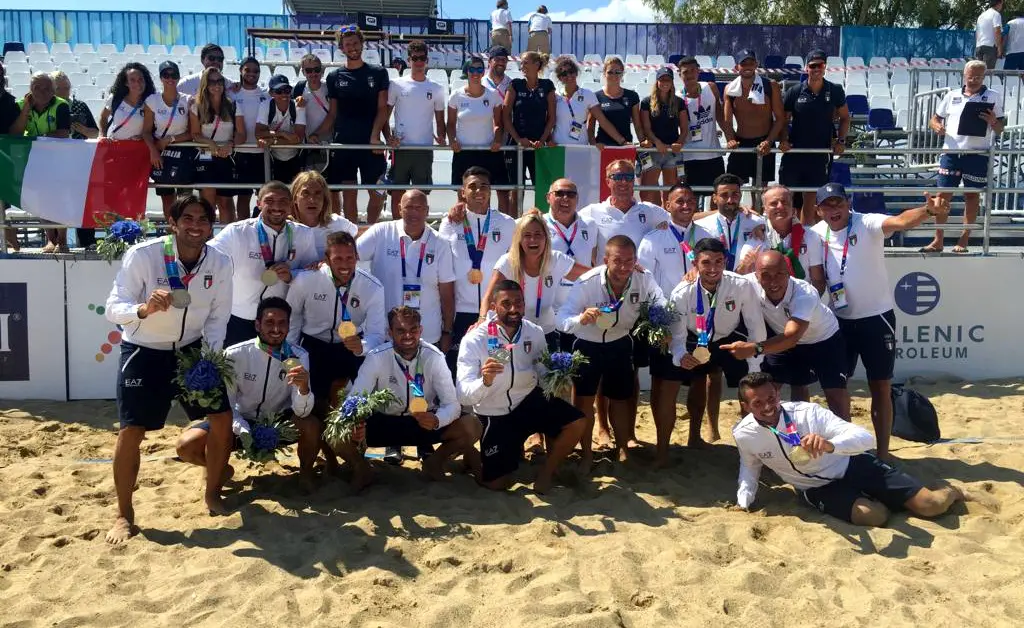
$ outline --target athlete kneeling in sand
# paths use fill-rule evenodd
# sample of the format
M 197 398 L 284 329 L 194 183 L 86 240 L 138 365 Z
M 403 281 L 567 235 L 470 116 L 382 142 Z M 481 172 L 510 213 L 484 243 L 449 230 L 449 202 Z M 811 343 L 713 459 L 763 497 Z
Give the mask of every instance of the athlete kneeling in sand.
M 739 384 L 739 396 L 743 409 L 749 413 L 732 428 L 740 456 L 737 504 L 746 510 L 754 502 L 762 465 L 768 466 L 784 481 L 794 486 L 806 502 L 822 512 L 857 525 L 883 526 L 891 510 L 905 510 L 922 517 L 935 517 L 944 513 L 956 502 L 967 498 L 961 490 L 948 484 L 938 489 L 928 489 L 917 479 L 889 465 L 866 451 L 876 445 L 873 435 L 861 427 L 840 418 L 824 408 L 810 402 L 782 402 L 772 377 L 765 372 L 747 374 Z

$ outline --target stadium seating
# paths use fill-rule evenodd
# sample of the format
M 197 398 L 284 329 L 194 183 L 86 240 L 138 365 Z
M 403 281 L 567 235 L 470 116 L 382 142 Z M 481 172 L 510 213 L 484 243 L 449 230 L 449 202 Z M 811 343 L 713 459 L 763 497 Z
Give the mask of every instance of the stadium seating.
M 77 43 L 73 48 L 73 53 L 79 56 L 84 54 L 93 53 L 95 52 L 91 43 Z
M 715 67 L 714 62 L 711 56 L 705 55 L 696 55 L 695 58 L 700 68 L 711 68 Z

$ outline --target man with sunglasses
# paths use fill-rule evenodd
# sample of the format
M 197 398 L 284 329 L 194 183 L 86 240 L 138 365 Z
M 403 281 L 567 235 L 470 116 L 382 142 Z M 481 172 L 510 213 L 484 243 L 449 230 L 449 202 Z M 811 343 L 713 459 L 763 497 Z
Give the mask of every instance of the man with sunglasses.
M 394 126 L 389 144 L 393 147 L 431 146 L 435 141 L 439 145 L 446 145 L 446 133 L 444 113 L 446 105 L 446 89 L 438 83 L 427 79 L 428 51 L 426 44 L 420 40 L 414 40 L 408 43 L 408 60 L 411 65 L 410 75 L 397 78 L 390 82 L 388 90 L 387 107 L 388 119 L 394 112 Z M 427 186 L 432 184 L 433 150 L 395 150 L 390 176 L 391 181 L 396 185 Z M 396 220 L 399 216 L 399 202 L 403 192 L 396 190 L 391 192 L 392 215 Z
M 246 131 L 245 145 L 257 145 L 256 125 L 260 119 L 260 110 L 269 99 L 268 92 L 259 87 L 258 83 L 261 72 L 260 62 L 252 56 L 242 60 L 240 68 L 240 82 L 224 92 L 235 103 L 237 115 L 243 118 Z M 235 148 L 234 158 L 236 183 L 251 184 L 256 187 L 266 182 L 265 177 L 263 147 Z M 237 189 L 236 214 L 238 220 L 248 219 L 251 212 L 252 189 Z
M 494 90 L 497 94 L 500 102 L 497 115 L 501 116 L 501 109 L 504 105 L 504 99 L 512 79 L 506 74 L 507 61 L 510 55 L 509 50 L 502 46 L 492 46 L 487 52 L 487 72 L 483 79 L 483 83 L 486 88 Z M 513 216 L 517 213 L 515 206 L 515 192 L 511 190 L 496 191 L 499 211 L 507 215 Z M 492 182 L 496 184 L 506 183 L 508 179 L 508 171 L 513 166 L 507 161 L 509 155 L 514 156 L 514 152 L 501 153 L 505 169 L 505 174 L 492 172 Z M 508 144 L 514 144 L 509 137 Z
M 299 108 L 291 99 L 292 89 L 286 76 L 275 75 L 269 80 L 270 99 L 262 102 L 256 119 L 256 137 L 261 146 L 297 145 L 304 139 L 306 126 L 305 109 Z M 272 179 L 290 184 L 301 169 L 303 161 L 297 149 L 290 148 L 272 151 Z
M 646 234 L 657 226 L 670 220 L 669 214 L 661 207 L 635 198 L 635 164 L 626 160 L 616 160 L 607 166 L 606 171 L 607 183 L 610 194 L 604 201 L 586 206 L 579 212 L 581 216 L 593 221 L 598 227 L 601 239 L 598 244 L 599 248 L 614 235 L 625 234 L 638 246 Z
M 840 85 L 834 84 L 824 78 L 827 55 L 823 50 L 813 50 L 807 57 L 806 71 L 808 79 L 787 89 L 782 99 L 787 121 L 782 127 L 779 148 L 781 152 L 786 153 L 792 148 L 805 149 L 831 149 L 835 155 L 843 154 L 850 123 L 845 92 Z M 828 183 L 833 155 L 821 153 L 800 153 L 794 154 L 784 154 L 781 159 L 780 182 L 786 187 L 819 187 Z M 807 226 L 816 223 L 815 191 L 801 193 L 801 222 Z M 833 122 L 837 116 L 839 120 L 838 136 Z
M 209 43 L 201 49 L 200 57 L 203 68 L 215 67 L 222 72 L 225 59 L 224 53 L 222 49 L 219 45 L 213 43 Z M 178 84 L 178 91 L 193 97 L 197 94 L 202 76 L 201 70 L 200 72 L 181 78 Z M 225 90 L 234 87 L 234 83 L 226 80 Z
M 297 106 L 305 112 L 307 134 L 306 141 L 310 144 L 328 143 L 331 137 L 319 137 L 314 134 L 327 118 L 330 110 L 328 90 L 323 78 L 323 63 L 315 54 L 307 54 L 302 57 L 300 64 L 300 73 L 304 78 L 296 82 L 291 94 Z M 301 157 L 305 166 L 309 169 L 324 171 L 329 162 L 327 151 L 304 151 Z M 341 213 L 340 195 L 338 191 L 330 191 L 333 213 Z
M 333 132 L 333 143 L 348 144 L 368 144 L 381 145 L 383 132 L 385 140 L 389 137 L 387 103 L 388 90 L 390 81 L 386 70 L 380 66 L 370 66 L 363 61 L 364 36 L 355 24 L 342 27 L 338 32 L 339 46 L 346 56 L 346 66 L 329 72 L 326 81 L 329 99 L 329 111 L 326 118 L 310 137 L 311 141 L 318 142 L 320 137 Z M 385 173 L 387 164 L 382 150 L 345 150 L 332 153 L 327 177 L 330 184 L 355 184 L 358 178 L 365 185 L 378 183 Z M 343 209 L 346 219 L 358 224 L 357 190 L 346 190 L 342 193 Z M 383 196 L 371 192 L 367 208 L 367 223 L 374 224 L 379 217 L 383 202 Z

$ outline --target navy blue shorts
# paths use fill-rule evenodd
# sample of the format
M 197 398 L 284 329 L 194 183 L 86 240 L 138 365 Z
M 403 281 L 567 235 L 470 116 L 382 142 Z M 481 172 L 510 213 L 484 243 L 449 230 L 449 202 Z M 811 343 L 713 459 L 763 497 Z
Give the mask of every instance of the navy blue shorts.
M 573 350 L 578 350 L 589 359 L 589 363 L 581 365 L 578 376 L 574 379 L 576 395 L 587 397 L 596 395 L 599 389 L 605 397 L 611 400 L 627 400 L 633 396 L 635 378 L 633 358 L 634 354 L 634 340 L 631 334 L 617 340 L 605 343 L 596 343 L 577 338 L 573 345 Z
M 242 319 L 231 314 L 226 329 L 225 348 L 256 338 L 257 334 L 253 320 Z
M 827 339 L 814 344 L 799 344 L 782 353 L 765 355 L 762 370 L 772 375 L 776 382 L 796 386 L 806 386 L 816 381 L 825 389 L 845 389 L 847 384 L 847 350 L 843 334 L 839 330 Z
M 356 356 L 341 343 L 327 343 L 302 333 L 299 345 L 308 352 L 310 364 L 310 388 L 314 395 L 314 399 L 330 402 L 329 396 L 332 384 L 338 380 L 354 381 L 364 360 L 364 356 Z
M 263 153 L 242 153 L 236 152 L 234 155 L 236 182 L 242 184 L 251 184 L 257 188 L 267 181 L 265 170 L 265 159 Z M 240 188 L 232 191 L 232 196 L 251 194 L 253 190 Z M 287 185 L 291 181 L 285 181 Z
M 819 187 L 829 182 L 831 163 L 831 156 L 826 154 L 808 153 L 782 154 L 779 176 L 781 184 L 790 187 Z
M 542 433 L 550 439 L 556 438 L 566 426 L 583 417 L 583 412 L 559 397 L 545 398 L 540 388 L 535 388 L 510 414 L 494 416 L 478 415 L 484 429 L 480 446 L 482 457 L 482 481 L 489 482 L 507 475 L 517 469 L 526 439 L 533 434 Z M 366 438 L 369 444 L 369 426 Z
M 919 480 L 882 461 L 872 454 L 862 453 L 851 458 L 846 472 L 842 478 L 820 487 L 808 489 L 800 492 L 808 504 L 824 513 L 851 523 L 853 505 L 856 500 L 864 497 L 881 502 L 891 511 L 903 510 L 907 501 L 914 497 L 924 486 Z
M 331 152 L 327 175 L 330 184 L 352 183 L 357 181 L 365 185 L 375 185 L 387 170 L 387 162 L 384 154 L 374 153 L 371 149 L 357 150 L 336 150 Z M 335 143 L 341 143 L 335 139 Z
M 891 310 L 882 314 L 858 319 L 837 319 L 846 344 L 846 373 L 851 376 L 856 368 L 858 358 L 863 362 L 868 380 L 891 380 L 893 377 L 896 352 L 895 313 Z
M 968 154 L 947 153 L 940 155 L 938 183 L 939 187 L 959 187 L 962 181 L 965 188 L 983 188 L 987 186 L 989 161 L 988 156 L 980 154 Z
M 559 339 L 559 350 L 562 351 L 571 352 L 576 339 L 575 335 L 563 332 L 557 332 Z
M 141 427 L 148 431 L 163 429 L 173 399 L 179 398 L 182 392 L 174 380 L 176 375 L 178 352 L 171 350 L 159 350 L 146 348 L 127 342 L 121 342 L 116 397 L 121 430 L 127 427 Z M 191 421 L 197 420 L 211 414 L 229 410 L 227 391 L 221 384 L 221 405 L 214 407 L 204 408 L 181 401 L 181 406 Z M 182 351 L 201 348 L 201 339 L 187 346 L 181 347 Z
M 367 419 L 365 427 L 365 438 L 367 447 L 395 447 L 412 446 L 423 447 L 443 442 L 442 435 L 446 429 L 428 430 L 421 427 L 412 415 L 387 415 L 380 413 L 374 413 Z
M 693 378 L 708 375 L 715 370 L 720 368 L 725 376 L 728 387 L 733 388 L 737 387 L 740 381 L 748 372 L 748 361 L 735 358 L 730 352 L 720 349 L 721 345 L 739 341 L 746 341 L 747 337 L 735 331 L 729 335 L 709 344 L 710 356 L 709 361 L 693 369 L 679 369 L 682 379 L 672 381 L 680 381 L 685 385 L 689 387 Z M 687 338 L 686 347 L 688 352 L 692 353 L 697 345 L 697 336 L 690 331 Z
M 477 313 L 457 312 L 454 317 L 450 350 L 445 354 L 446 362 L 454 380 L 457 370 L 457 362 L 460 343 L 471 325 L 475 323 L 479 317 Z
M 200 187 L 213 187 L 219 184 L 232 184 L 236 182 L 235 165 L 232 157 L 212 157 L 208 159 L 198 158 L 195 163 L 195 182 Z M 232 197 L 236 192 L 231 188 L 218 188 L 214 191 L 218 197 Z
M 649 360 L 650 366 L 650 376 L 655 379 L 677 382 L 688 382 L 691 376 L 685 370 L 674 364 L 671 353 L 664 353 L 651 347 Z

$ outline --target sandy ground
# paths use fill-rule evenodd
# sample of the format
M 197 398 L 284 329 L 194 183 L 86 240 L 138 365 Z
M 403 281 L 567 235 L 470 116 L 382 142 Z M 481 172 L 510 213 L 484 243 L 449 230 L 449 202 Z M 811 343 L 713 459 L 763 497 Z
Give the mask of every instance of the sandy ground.
M 110 463 L 117 415 L 111 402 L 0 404 L 0 588 L 1 626 L 109 626 L 284 625 L 285 621 L 315 626 L 823 626 L 1018 626 L 1024 611 L 1024 454 L 1024 386 L 1011 382 L 919 384 L 939 408 L 944 437 L 983 437 L 984 443 L 925 446 L 898 440 L 893 445 L 905 468 L 922 478 L 947 478 L 961 482 L 982 498 L 933 521 L 897 515 L 886 529 L 862 529 L 827 518 L 799 504 L 791 491 L 766 472 L 755 513 L 732 509 L 737 461 L 728 430 L 738 411 L 734 401 L 722 408 L 724 442 L 704 453 L 674 448 L 674 468 L 656 473 L 648 469 L 649 453 L 629 468 L 602 462 L 593 481 L 536 496 L 522 483 L 506 494 L 487 493 L 462 474 L 444 483 L 426 484 L 409 460 L 402 469 L 382 468 L 380 482 L 358 497 L 337 479 L 326 483 L 311 501 L 296 497 L 295 458 L 259 469 L 240 464 L 228 498 L 238 511 L 225 518 L 209 518 L 199 504 L 202 470 L 172 461 L 174 441 L 185 421 L 176 410 L 169 426 L 145 442 L 136 506 L 141 535 L 116 548 L 102 539 L 112 519 L 114 498 Z M 855 388 L 855 421 L 868 423 L 866 390 Z M 649 410 L 644 404 L 639 425 L 641 440 L 654 440 Z M 536 466 L 521 467 L 523 481 L 532 481 Z M 674 441 L 685 437 L 685 422 L 680 422 Z

